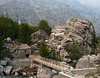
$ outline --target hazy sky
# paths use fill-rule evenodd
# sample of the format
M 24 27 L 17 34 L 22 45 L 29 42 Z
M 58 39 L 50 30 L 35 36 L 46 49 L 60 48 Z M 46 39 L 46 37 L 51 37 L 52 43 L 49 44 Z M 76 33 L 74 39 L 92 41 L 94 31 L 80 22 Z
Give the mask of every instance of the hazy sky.
M 96 8 L 100 8 L 100 0 L 79 0 L 80 2 L 80 3 L 89 5 Z

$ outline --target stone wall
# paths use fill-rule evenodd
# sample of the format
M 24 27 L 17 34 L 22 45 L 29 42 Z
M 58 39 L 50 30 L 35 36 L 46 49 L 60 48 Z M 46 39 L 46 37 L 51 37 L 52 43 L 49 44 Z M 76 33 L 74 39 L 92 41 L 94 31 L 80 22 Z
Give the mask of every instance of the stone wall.
M 30 59 L 27 58 L 23 59 L 25 58 L 21 59 L 20 58 L 18 59 L 14 59 L 12 64 L 13 64 L 14 69 L 18 69 L 19 67 L 22 68 L 26 67 L 27 66 L 31 66 L 32 62 Z
M 60 78 L 76 78 L 72 76 L 74 75 L 65 74 L 67 73 L 60 72 L 59 75 Z
M 69 70 L 69 72 L 65 72 L 64 74 L 64 72 L 60 72 L 59 75 L 60 78 L 77 78 L 73 76 L 76 75 L 84 75 L 90 73 L 96 73 L 97 72 L 97 68 L 85 68 L 83 69 L 71 69 L 71 73 Z
M 72 74 L 76 75 L 74 74 L 83 75 L 90 73 L 96 73 L 97 72 L 97 68 L 85 68 L 83 69 L 73 69 L 71 70 Z
M 26 53 L 27 54 L 31 55 L 31 49 L 24 49 L 16 51 L 18 52 L 18 57 L 25 58 L 26 57 Z

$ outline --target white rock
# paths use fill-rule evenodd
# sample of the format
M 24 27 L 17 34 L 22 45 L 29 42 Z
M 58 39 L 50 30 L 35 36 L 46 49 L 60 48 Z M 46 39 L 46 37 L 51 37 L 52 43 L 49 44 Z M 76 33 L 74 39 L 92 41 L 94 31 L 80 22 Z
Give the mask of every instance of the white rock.
M 32 76 L 28 78 L 34 78 Z
M 48 41 L 49 40 L 45 40 L 46 44 Z
M 21 73 L 24 75 L 22 76 L 26 76 L 26 73 L 25 72 Z
M 15 72 L 14 76 L 18 76 L 19 75 L 18 72 Z
M 57 72 L 58 71 L 52 70 L 52 72 L 56 74 Z
M 4 68 L 4 72 L 8 75 L 11 73 L 12 67 L 13 66 L 7 66 Z
M 97 55 L 97 59 L 100 63 L 100 54 Z
M 12 39 L 9 37 L 6 39 L 9 41 Z
M 60 50 L 62 46 L 63 45 L 59 45 L 58 47 L 57 45 L 58 50 Z
M 1 65 L 6 66 L 7 64 L 7 60 L 1 60 L 0 63 Z
M 4 74 L 3 73 L 3 69 L 4 70 L 3 66 L 0 65 L 0 75 Z

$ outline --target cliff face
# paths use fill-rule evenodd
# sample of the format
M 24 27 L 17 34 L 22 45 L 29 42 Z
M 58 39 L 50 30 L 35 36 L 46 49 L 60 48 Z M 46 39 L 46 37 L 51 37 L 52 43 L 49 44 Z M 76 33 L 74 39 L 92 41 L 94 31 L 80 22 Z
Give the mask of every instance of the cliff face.
M 86 20 L 82 20 L 78 18 L 74 17 L 72 17 L 66 22 L 65 26 L 56 26 L 54 30 L 53 28 L 51 35 L 50 34 L 50 38 L 47 43 L 49 43 L 47 44 L 55 48 L 58 53 L 60 53 L 61 57 L 66 57 L 68 55 L 66 51 L 65 52 L 65 47 L 71 44 L 78 44 L 80 47 L 81 48 L 85 50 L 85 51 L 89 53 L 91 50 L 93 45 L 94 33 L 95 35 L 94 30 L 94 29 L 90 22 Z
M 68 34 L 66 35 L 68 35 L 67 38 L 72 39 L 72 42 L 77 44 L 82 48 L 86 50 L 88 51 L 86 52 L 90 52 L 93 45 L 94 33 L 95 35 L 94 30 L 94 29 L 91 23 L 87 20 L 82 20 L 78 18 L 73 17 L 71 18 L 67 21 L 65 27 L 66 25 L 66 30 Z

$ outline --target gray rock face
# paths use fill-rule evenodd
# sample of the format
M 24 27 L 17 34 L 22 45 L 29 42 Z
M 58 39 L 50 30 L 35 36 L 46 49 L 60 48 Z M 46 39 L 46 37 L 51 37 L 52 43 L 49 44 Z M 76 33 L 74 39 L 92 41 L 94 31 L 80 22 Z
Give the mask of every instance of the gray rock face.
M 97 59 L 99 58 L 95 55 L 91 55 L 93 56 L 87 55 L 89 56 L 85 56 L 79 59 L 78 62 L 76 66 L 77 69 L 82 68 L 92 68 L 96 67 L 96 65 L 95 61 L 99 60 Z
M 0 78 L 7 78 L 4 76 L 0 75 Z
M 94 30 L 94 29 L 92 25 L 89 21 L 85 20 L 82 20 L 78 18 L 73 17 L 69 19 L 66 23 L 67 38 L 69 38 L 65 41 L 69 43 L 70 42 L 72 42 L 78 44 L 81 48 L 87 50 L 85 51 L 90 52 L 93 45 L 94 33 L 95 35 Z
M 7 66 L 4 68 L 4 72 L 8 75 L 11 73 L 12 67 L 13 66 Z
M 46 34 L 44 30 L 40 30 L 36 32 L 31 35 L 32 41 L 34 42 L 43 41 L 47 39 L 48 39 L 48 35 Z
M 6 60 L 1 60 L 0 63 L 1 65 L 6 66 L 8 61 Z
M 97 61 L 99 61 L 100 63 L 100 54 L 98 54 L 97 57 Z
M 66 23 L 65 26 L 56 26 L 54 30 L 53 28 L 51 35 L 50 34 L 50 38 L 47 42 L 46 40 L 47 44 L 56 49 L 57 53 L 60 53 L 61 57 L 65 57 L 69 55 L 68 54 L 65 49 L 67 48 L 65 47 L 71 44 L 77 44 L 81 47 L 80 48 L 84 49 L 87 53 L 91 52 L 92 47 L 93 45 L 94 33 L 94 29 L 90 22 L 86 20 L 82 20 L 78 18 L 74 17 L 70 18 Z
M 3 69 L 4 70 L 3 66 L 0 65 L 0 75 L 4 74 L 3 73 Z
M 40 78 L 51 78 L 52 74 L 52 71 L 48 68 L 40 66 L 38 69 L 37 77 Z

